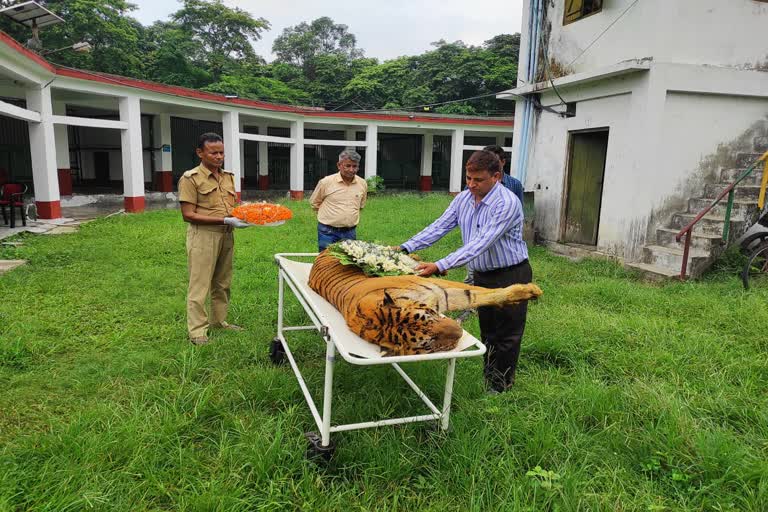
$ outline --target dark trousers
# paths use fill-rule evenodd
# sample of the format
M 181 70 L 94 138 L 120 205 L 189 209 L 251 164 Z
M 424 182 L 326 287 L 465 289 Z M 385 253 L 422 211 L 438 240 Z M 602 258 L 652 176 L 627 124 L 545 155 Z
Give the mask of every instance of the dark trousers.
M 500 307 L 479 307 L 478 312 L 482 342 L 486 345 L 487 351 L 484 357 L 484 372 L 486 381 L 489 387 L 497 391 L 502 391 L 514 384 L 516 367 L 519 358 L 521 343 L 525 327 L 527 312 L 527 300 L 521 303 Z M 517 265 L 487 272 L 474 272 L 474 285 L 489 288 L 501 288 L 516 284 L 526 284 L 532 282 L 532 270 L 527 260 Z
M 320 253 L 327 248 L 327 246 L 344 239 L 356 239 L 356 227 L 344 228 L 339 228 L 319 223 L 318 224 L 317 232 L 318 234 L 318 248 Z

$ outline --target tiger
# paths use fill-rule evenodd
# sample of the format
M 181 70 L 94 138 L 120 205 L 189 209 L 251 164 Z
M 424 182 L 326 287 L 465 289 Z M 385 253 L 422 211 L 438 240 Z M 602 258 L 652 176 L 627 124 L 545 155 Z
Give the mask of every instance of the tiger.
M 316 257 L 309 275 L 309 287 L 333 305 L 343 315 L 350 330 L 366 341 L 379 345 L 384 355 L 414 355 L 453 350 L 463 334 L 463 329 L 456 321 L 443 315 L 444 312 L 487 306 L 500 306 L 535 299 L 542 295 L 541 289 L 534 284 L 517 284 L 504 288 L 490 289 L 447 280 L 407 275 L 387 277 L 368 277 L 358 266 L 342 264 L 326 249 Z

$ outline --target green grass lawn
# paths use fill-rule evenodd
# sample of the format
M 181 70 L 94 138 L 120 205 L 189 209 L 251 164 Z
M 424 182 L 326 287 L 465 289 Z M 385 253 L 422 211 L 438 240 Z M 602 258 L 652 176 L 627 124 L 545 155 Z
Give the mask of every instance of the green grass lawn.
M 484 394 L 480 358 L 458 361 L 451 432 L 444 436 L 420 424 L 336 434 L 337 453 L 328 467 L 306 461 L 304 431 L 316 429 L 290 367 L 272 367 L 267 352 L 276 327 L 277 281 L 273 253 L 315 250 L 315 224 L 307 203 L 291 203 L 296 217 L 283 227 L 238 230 L 231 321 L 248 328 L 245 333 L 213 332 L 213 345 L 196 348 L 187 343 L 185 327 L 185 226 L 176 210 L 99 219 L 70 236 L 23 236 L 24 246 L 0 249 L 0 258 L 27 259 L 31 263 L 0 278 L 0 510 L 130 510 L 586 510 L 768 510 L 768 290 L 743 291 L 735 271 L 724 269 L 697 283 L 645 284 L 613 263 L 596 261 L 573 263 L 535 247 L 530 252 L 536 280 L 546 294 L 531 306 L 516 386 L 500 397 Z M 353 422 L 426 411 L 393 369 L 357 367 L 337 364 L 334 421 Z M 396 245 L 424 226 L 448 205 L 447 195 L 373 197 L 364 213 L 359 237 Z M 322 389 L 324 348 L 319 337 L 305 333 L 291 338 L 293 350 L 316 397 Z M 441 399 L 445 362 L 405 367 L 433 398 Z M 456 232 L 422 255 L 433 260 L 459 245 Z M 287 306 L 289 321 L 302 322 L 301 307 L 292 299 Z M 464 270 L 454 270 L 448 277 L 461 280 Z M 466 328 L 479 336 L 476 319 Z

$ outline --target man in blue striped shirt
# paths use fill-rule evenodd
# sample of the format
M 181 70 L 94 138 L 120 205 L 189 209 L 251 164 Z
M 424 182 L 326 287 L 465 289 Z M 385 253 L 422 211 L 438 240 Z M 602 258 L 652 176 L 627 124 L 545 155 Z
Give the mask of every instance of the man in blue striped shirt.
M 429 226 L 400 246 L 405 251 L 410 253 L 429 247 L 458 226 L 462 234 L 463 246 L 434 263 L 423 263 L 418 266 L 421 276 L 425 277 L 464 265 L 474 273 L 474 285 L 490 288 L 498 288 L 531 282 L 532 276 L 526 243 L 522 240 L 523 220 L 522 205 L 515 195 L 501 184 L 500 160 L 493 152 L 483 150 L 473 153 L 466 165 L 466 189 L 457 195 L 443 214 Z M 513 384 L 527 315 L 527 302 L 501 307 L 482 307 L 478 309 L 482 342 L 487 346 L 484 374 L 490 392 L 503 392 Z

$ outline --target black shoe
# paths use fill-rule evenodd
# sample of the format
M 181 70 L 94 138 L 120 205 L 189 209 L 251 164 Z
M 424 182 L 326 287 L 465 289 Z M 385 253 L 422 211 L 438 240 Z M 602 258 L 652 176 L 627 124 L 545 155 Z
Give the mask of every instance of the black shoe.
M 510 390 L 514 383 L 514 381 L 508 384 L 502 384 L 494 382 L 486 381 L 486 393 L 490 395 L 498 395 Z

